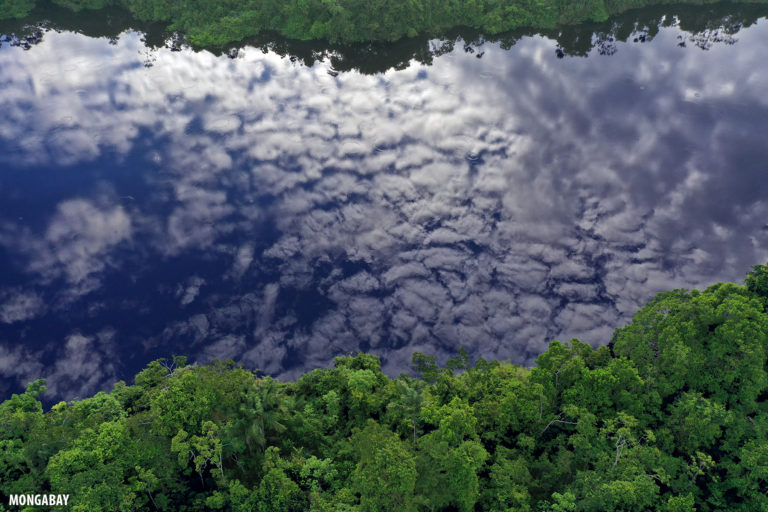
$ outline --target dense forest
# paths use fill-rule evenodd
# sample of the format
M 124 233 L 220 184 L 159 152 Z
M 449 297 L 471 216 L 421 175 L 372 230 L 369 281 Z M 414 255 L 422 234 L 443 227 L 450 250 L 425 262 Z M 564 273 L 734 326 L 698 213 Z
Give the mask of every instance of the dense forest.
M 94 0 L 50 0 L 54 4 L 77 11 L 115 6 L 128 10 L 137 20 L 163 22 L 169 29 L 186 34 L 190 42 L 198 46 L 219 46 L 245 39 L 267 31 L 276 32 L 288 38 L 301 40 L 320 39 L 333 42 L 374 41 L 393 41 L 422 34 L 436 34 L 452 27 L 467 27 L 477 29 L 488 35 L 498 34 L 522 27 L 548 29 L 585 22 L 599 22 L 626 10 L 646 6 L 674 3 L 667 0 L 367 0 Z M 25 18 L 38 4 L 47 5 L 49 0 L 0 0 L 0 19 Z M 716 0 L 687 0 L 691 4 L 713 4 Z M 738 0 L 746 3 L 767 4 L 768 0 Z
M 675 290 L 659 294 L 635 315 L 630 325 L 617 329 L 610 344 L 596 349 L 581 341 L 553 342 L 532 368 L 482 359 L 472 362 L 463 349 L 442 368 L 429 355 L 413 354 L 415 377 L 403 374 L 393 380 L 382 373 L 378 357 L 365 353 L 335 358 L 335 367 L 310 371 L 294 382 L 281 382 L 226 362 L 215 361 L 205 366 L 187 365 L 183 357 L 153 362 L 136 376 L 132 386 L 119 381 L 109 393 L 54 405 L 45 413 L 39 398 L 46 386 L 40 379 L 0 405 L 0 510 L 12 493 L 69 493 L 72 511 L 186 510 L 360 512 L 516 511 L 549 512 L 583 511 L 752 512 L 768 509 L 768 266 L 758 265 L 748 275 L 744 285 L 718 283 L 702 291 Z

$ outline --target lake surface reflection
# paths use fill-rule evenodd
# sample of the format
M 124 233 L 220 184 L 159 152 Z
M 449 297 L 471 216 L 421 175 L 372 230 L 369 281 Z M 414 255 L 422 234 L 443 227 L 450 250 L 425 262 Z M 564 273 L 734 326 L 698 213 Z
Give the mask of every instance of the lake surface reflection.
M 576 337 L 601 345 L 654 293 L 675 287 L 702 287 L 719 280 L 741 281 L 748 268 L 768 258 L 768 103 L 765 58 L 768 36 L 765 20 L 736 34 L 737 44 L 712 44 L 707 52 L 682 43 L 692 36 L 668 26 L 646 42 L 615 42 L 611 57 L 594 48 L 587 58 L 557 58 L 557 42 L 541 36 L 523 37 L 509 51 L 490 41 L 465 53 L 460 44 L 428 66 L 419 63 L 373 75 L 331 71 L 327 61 L 308 66 L 279 54 L 246 46 L 234 59 L 205 52 L 146 48 L 139 33 L 127 31 L 114 40 L 52 30 L 28 51 L 4 44 L 0 51 L 0 368 L 3 397 L 39 376 L 49 377 L 49 397 L 83 396 L 130 377 L 153 358 L 185 353 L 198 362 L 227 357 L 285 379 L 330 362 L 334 356 L 366 349 L 381 356 L 388 374 L 407 371 L 414 350 L 437 355 L 442 362 L 462 345 L 474 356 L 531 364 L 551 339 Z

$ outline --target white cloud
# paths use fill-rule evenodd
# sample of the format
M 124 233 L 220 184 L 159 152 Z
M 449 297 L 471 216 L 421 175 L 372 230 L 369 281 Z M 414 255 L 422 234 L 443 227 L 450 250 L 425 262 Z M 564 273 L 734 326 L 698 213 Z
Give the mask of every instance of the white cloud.
M 188 279 L 186 285 L 179 285 L 176 292 L 176 297 L 179 298 L 181 305 L 184 306 L 191 304 L 196 298 L 199 295 L 201 287 L 205 286 L 206 280 L 198 276 L 193 276 Z
M 71 199 L 60 203 L 44 234 L 39 238 L 28 234 L 19 241 L 19 248 L 29 256 L 28 271 L 40 275 L 48 280 L 63 277 L 80 295 L 98 286 L 98 276 L 111 262 L 110 251 L 120 243 L 130 239 L 132 232 L 131 219 L 122 206 L 106 204 L 100 205 L 88 199 Z
M 10 324 L 24 321 L 32 319 L 44 313 L 46 309 L 46 305 L 39 295 L 30 291 L 22 291 L 18 290 L 10 290 L 0 294 L 0 322 Z

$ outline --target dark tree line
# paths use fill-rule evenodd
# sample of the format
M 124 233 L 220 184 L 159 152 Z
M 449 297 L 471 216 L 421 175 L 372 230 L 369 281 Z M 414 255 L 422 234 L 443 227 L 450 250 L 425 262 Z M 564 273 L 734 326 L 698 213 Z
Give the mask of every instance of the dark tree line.
M 172 30 L 185 33 L 190 41 L 197 46 L 219 46 L 238 41 L 269 31 L 297 40 L 321 39 L 333 42 L 393 41 L 422 34 L 435 34 L 454 27 L 466 27 L 480 30 L 488 36 L 520 28 L 549 29 L 586 22 L 601 22 L 628 9 L 673 3 L 666 0 L 328 0 L 0 0 L 0 19 L 23 18 L 38 5 L 43 6 L 51 3 L 77 11 L 115 6 L 127 10 L 138 20 L 163 22 Z M 688 5 L 714 4 L 716 0 L 687 0 Z M 767 0 L 751 0 L 744 3 L 767 4 Z
M 652 40 L 661 28 L 675 24 L 681 29 L 680 46 L 688 45 L 708 49 L 714 44 L 731 44 L 739 31 L 752 25 L 768 14 L 768 4 L 741 4 L 701 6 L 683 5 L 649 7 L 613 16 L 606 22 L 564 26 L 549 30 L 524 28 L 493 35 L 465 27 L 451 29 L 439 34 L 440 42 L 436 44 L 433 36 L 425 34 L 392 42 L 331 43 L 317 40 L 309 41 L 290 39 L 268 31 L 240 42 L 279 54 L 311 66 L 318 60 L 328 61 L 337 72 L 353 70 L 366 74 L 373 74 L 406 67 L 414 60 L 429 65 L 438 57 L 452 51 L 460 44 L 466 52 L 482 57 L 484 43 L 495 43 L 506 49 L 512 48 L 520 38 L 540 33 L 558 42 L 557 56 L 585 56 L 595 48 L 601 55 L 614 55 L 619 42 L 645 43 Z M 131 29 L 142 32 L 144 43 L 151 48 L 167 46 L 178 48 L 182 41 L 178 33 L 169 33 L 164 23 L 135 20 L 127 10 L 115 6 L 79 14 L 60 6 L 49 6 L 35 10 L 28 18 L 0 21 L 0 34 L 15 34 L 15 41 L 26 47 L 42 42 L 45 32 L 52 30 L 64 30 L 82 33 L 90 37 L 105 37 L 115 41 L 122 32 Z M 202 47 L 220 54 L 226 53 L 233 57 L 238 55 L 237 48 L 213 45 Z

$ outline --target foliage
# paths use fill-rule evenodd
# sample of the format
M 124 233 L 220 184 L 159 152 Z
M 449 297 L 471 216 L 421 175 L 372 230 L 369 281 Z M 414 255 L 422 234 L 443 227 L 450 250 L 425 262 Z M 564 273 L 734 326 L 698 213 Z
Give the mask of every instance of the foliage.
M 184 32 L 192 43 L 199 46 L 220 46 L 268 31 L 277 32 L 287 37 L 300 40 L 321 39 L 334 42 L 375 41 L 393 41 L 422 34 L 430 34 L 460 26 L 481 30 L 490 36 L 522 27 L 548 29 L 585 22 L 599 22 L 628 9 L 670 3 L 663 0 L 358 0 L 52 0 L 57 4 L 77 12 L 83 9 L 98 9 L 113 5 L 124 8 L 139 20 L 165 22 L 170 29 Z M 0 19 L 25 17 L 35 6 L 37 0 L 0 0 Z M 715 0 L 686 0 L 691 4 L 709 4 Z M 756 3 L 766 3 L 766 0 L 744 0 Z
M 660 294 L 635 314 L 632 324 L 616 330 L 611 346 L 595 348 L 579 340 L 553 341 L 532 369 L 496 361 L 472 361 L 463 349 L 442 368 L 432 357 L 416 353 L 412 359 L 419 378 L 403 375 L 393 380 L 382 373 L 379 359 L 369 353 L 336 358 L 334 368 L 310 370 L 295 382 L 280 382 L 219 360 L 204 366 L 187 365 L 185 358 L 153 362 L 136 376 L 133 386 L 118 382 L 112 391 L 74 402 L 61 402 L 45 412 L 39 398 L 46 391 L 42 379 L 0 404 L 0 488 L 5 494 L 35 491 L 71 494 L 71 510 L 106 511 L 157 510 L 306 511 L 504 512 L 739 511 L 768 510 L 768 319 L 764 265 L 749 273 L 745 286 L 719 283 L 701 291 L 674 290 Z
M 35 0 L 0 0 L 0 20 L 12 18 L 22 18 L 28 15 L 35 6 Z

